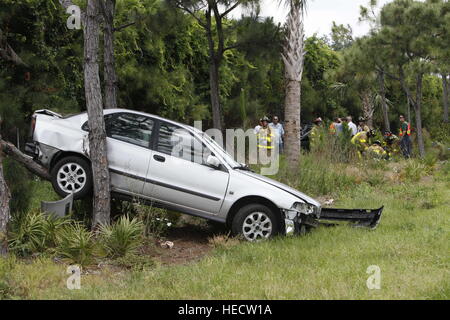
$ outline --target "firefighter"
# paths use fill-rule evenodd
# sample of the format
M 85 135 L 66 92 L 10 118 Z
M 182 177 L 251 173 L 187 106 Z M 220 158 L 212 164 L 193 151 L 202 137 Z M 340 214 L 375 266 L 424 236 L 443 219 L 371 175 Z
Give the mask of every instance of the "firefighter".
M 400 150 L 399 145 L 399 138 L 390 131 L 385 131 L 384 136 L 384 146 L 387 152 L 389 158 L 391 158 L 398 154 Z
M 388 154 L 384 148 L 383 149 L 381 141 L 377 140 L 366 150 L 365 155 L 368 157 L 375 159 L 386 159 L 388 158 Z
M 405 158 L 410 158 L 411 156 L 411 128 L 410 124 L 406 121 L 404 116 L 402 115 L 401 114 L 399 118 L 400 122 L 399 136 L 400 138 L 400 146 L 402 153 Z
M 359 117 L 358 127 L 357 128 L 358 132 L 365 131 L 367 132 L 371 129 L 367 126 L 366 121 L 367 120 L 363 117 Z
M 374 130 L 369 130 L 368 132 L 364 131 L 362 131 L 358 133 L 351 139 L 351 143 L 355 145 L 358 151 L 358 155 L 361 159 L 364 152 L 365 153 L 368 149 L 371 144 L 370 139 L 375 136 L 375 134 Z
M 270 150 L 274 149 L 275 137 L 273 130 L 269 125 L 269 121 L 268 117 L 263 117 L 261 123 L 261 127 L 257 133 L 257 137 L 258 147 L 259 150 Z
M 313 148 L 317 146 L 322 137 L 322 128 L 323 120 L 319 117 L 320 118 L 316 118 L 313 122 L 314 124 L 310 134 L 311 145 Z

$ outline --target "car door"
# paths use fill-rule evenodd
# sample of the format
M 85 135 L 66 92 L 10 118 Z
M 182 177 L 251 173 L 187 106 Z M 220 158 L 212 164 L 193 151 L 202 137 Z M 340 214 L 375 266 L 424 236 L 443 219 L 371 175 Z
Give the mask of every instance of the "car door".
M 150 196 L 151 190 L 151 186 L 145 185 L 147 175 L 151 158 L 153 153 L 150 147 L 153 131 L 155 121 L 151 118 L 143 115 L 123 112 L 111 114 L 105 116 L 105 122 L 107 137 L 108 158 L 111 177 L 111 182 L 112 190 L 138 197 L 143 196 Z
M 219 170 L 205 165 L 205 159 L 210 152 L 204 144 L 187 130 L 179 126 L 160 120 L 158 127 L 158 133 L 153 146 L 153 153 L 147 178 L 153 183 L 153 198 L 157 201 L 174 206 L 181 210 L 189 210 L 193 213 L 202 215 L 217 214 L 221 207 L 228 187 L 229 175 L 227 169 Z

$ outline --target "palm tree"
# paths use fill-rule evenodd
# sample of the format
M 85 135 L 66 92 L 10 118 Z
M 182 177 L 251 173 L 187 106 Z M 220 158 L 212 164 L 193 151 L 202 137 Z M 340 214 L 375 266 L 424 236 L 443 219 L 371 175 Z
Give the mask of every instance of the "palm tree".
M 297 166 L 300 154 L 301 134 L 300 129 L 301 121 L 300 117 L 301 103 L 301 81 L 302 77 L 305 51 L 304 46 L 304 25 L 303 23 L 306 0 L 286 0 L 288 5 L 290 6 L 290 10 L 286 24 L 287 32 L 286 40 L 282 55 L 285 67 L 286 88 L 285 109 L 285 136 L 286 154 L 290 168 Z

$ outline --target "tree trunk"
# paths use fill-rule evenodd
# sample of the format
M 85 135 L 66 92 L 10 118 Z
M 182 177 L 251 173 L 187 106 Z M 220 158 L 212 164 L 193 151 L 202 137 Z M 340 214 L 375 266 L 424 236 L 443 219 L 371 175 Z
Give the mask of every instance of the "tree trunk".
M 367 124 L 370 128 L 373 128 L 373 116 L 375 108 L 374 107 L 373 99 L 372 94 L 369 90 L 365 90 L 360 96 L 361 102 L 362 100 L 363 110 L 363 115 L 366 120 Z
M 4 256 L 8 253 L 7 232 L 8 223 L 10 218 L 10 207 L 9 205 L 11 196 L 8 187 L 4 178 L 3 169 L 3 153 L 0 148 L 0 256 Z M 1 118 L 0 123 L 1 125 Z M 0 138 L 1 140 L 1 133 Z
M 214 128 L 218 129 L 222 131 L 222 124 L 221 107 L 220 103 L 219 70 L 219 66 L 214 57 L 210 63 L 210 78 L 211 98 L 212 110 L 213 122 Z
M 381 99 L 381 104 L 383 117 L 384 127 L 385 131 L 391 131 L 389 118 L 388 111 L 388 106 L 386 100 L 386 96 L 385 77 L 384 72 L 380 71 L 382 72 L 379 72 L 379 87 Z
M 104 4 L 104 74 L 104 82 L 105 80 L 104 89 L 105 99 L 104 106 L 106 109 L 113 108 L 117 108 L 117 77 L 115 68 L 114 45 L 114 20 L 116 0 L 106 0 Z
M 425 151 L 423 135 L 422 126 L 421 111 L 422 93 L 423 75 L 424 74 L 420 73 L 417 75 L 416 82 L 416 100 L 414 106 L 415 111 L 416 123 L 417 138 L 419 150 L 420 157 L 423 158 L 425 157 Z
M 303 71 L 305 50 L 304 49 L 304 30 L 303 26 L 304 8 L 304 1 L 290 1 L 290 11 L 286 25 L 287 31 L 286 41 L 283 50 L 282 56 L 285 68 L 286 87 L 285 110 L 285 121 L 286 125 L 285 136 L 285 148 L 289 167 L 293 169 L 297 166 L 300 158 L 301 134 L 300 130 L 301 122 L 301 82 Z
M 448 75 L 446 74 L 442 74 L 443 90 L 443 103 L 444 107 L 443 118 L 444 122 L 447 123 L 449 122 L 449 94 L 450 96 L 449 90 Z
M 301 138 L 301 134 L 300 130 L 301 122 L 300 108 L 301 102 L 301 83 L 298 81 L 288 81 L 286 86 L 285 109 L 285 139 L 284 139 L 286 154 L 290 168 L 295 168 L 298 164 L 300 156 Z
M 213 125 L 215 129 L 222 131 L 222 120 L 220 100 L 220 79 L 219 68 L 220 70 L 221 57 L 218 52 L 216 54 L 215 44 L 212 32 L 212 10 L 209 6 L 205 13 L 206 19 L 206 23 L 205 28 L 207 35 L 209 51 L 209 59 L 210 67 L 209 65 L 210 94 L 212 110 L 213 121 Z
M 84 72 L 85 92 L 88 116 L 90 157 L 92 164 L 94 190 L 93 207 L 94 211 L 93 228 L 96 228 L 100 224 L 110 224 L 110 177 L 108 167 L 107 153 L 106 134 L 103 113 L 102 97 L 99 74 L 98 54 L 99 44 L 99 0 L 88 0 L 86 12 L 86 21 L 84 31 Z

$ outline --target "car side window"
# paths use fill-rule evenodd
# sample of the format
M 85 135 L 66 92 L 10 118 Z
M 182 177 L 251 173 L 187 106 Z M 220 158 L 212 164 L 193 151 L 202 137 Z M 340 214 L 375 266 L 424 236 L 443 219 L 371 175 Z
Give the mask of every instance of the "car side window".
M 151 137 L 154 125 L 154 120 L 148 117 L 142 115 L 129 113 L 117 113 L 105 116 L 105 120 L 106 132 L 108 137 L 142 147 L 149 148 L 150 146 Z
M 175 125 L 164 122 L 161 122 L 159 132 L 159 137 L 157 142 L 156 151 L 179 158 L 189 161 L 201 164 L 205 164 L 206 158 L 210 153 L 209 149 L 198 140 L 187 130 Z

